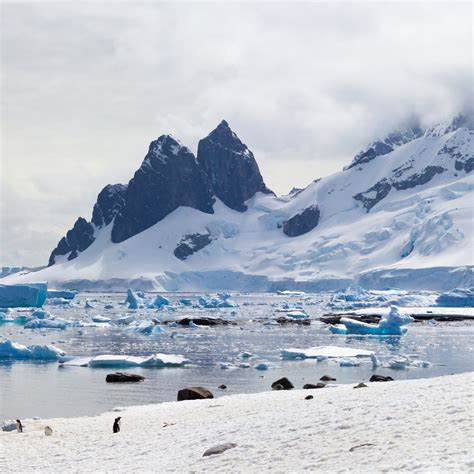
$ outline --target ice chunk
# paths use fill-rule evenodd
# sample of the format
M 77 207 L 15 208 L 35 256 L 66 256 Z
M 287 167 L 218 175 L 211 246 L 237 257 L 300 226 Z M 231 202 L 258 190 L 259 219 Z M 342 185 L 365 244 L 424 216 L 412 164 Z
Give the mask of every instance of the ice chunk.
M 7 432 L 9 432 L 16 431 L 17 427 L 17 424 L 15 420 L 4 420 L 2 426 L 2 431 Z
M 147 357 L 141 357 L 125 355 L 100 355 L 92 358 L 88 363 L 88 367 L 171 367 L 180 367 L 190 362 L 188 359 L 180 355 L 170 355 L 157 353 Z
M 170 305 L 170 300 L 160 295 L 158 295 L 155 299 L 152 304 L 152 306 L 158 309 L 162 308 L 164 306 Z
M 150 356 L 146 358 L 141 362 L 140 361 L 140 366 L 145 367 L 181 367 L 190 362 L 190 360 L 181 355 L 170 355 L 157 353 Z
M 96 323 L 110 323 L 112 319 L 104 316 L 98 315 L 92 316 L 92 321 Z
M 112 309 L 115 307 L 111 304 L 106 304 L 104 307 L 104 309 L 109 310 L 107 309 Z
M 360 361 L 354 358 L 350 359 L 349 358 L 345 358 L 340 360 L 339 365 L 342 367 L 353 367 L 358 366 L 360 365 Z
M 127 297 L 125 301 L 129 306 L 129 309 L 138 309 L 139 307 L 139 297 L 134 293 L 132 289 L 128 289 L 127 292 Z
M 44 303 L 46 299 L 47 289 L 47 283 L 27 283 L 29 284 L 0 285 L 0 307 L 41 307 Z
M 223 369 L 236 369 L 237 367 L 233 364 L 229 362 L 221 362 L 220 364 L 220 368 Z
M 254 369 L 262 371 L 270 369 L 269 368 L 269 364 L 268 364 L 264 362 L 261 362 L 253 366 L 254 368 Z
M 442 294 L 437 298 L 436 303 L 438 306 L 445 307 L 470 307 L 474 306 L 474 287 L 469 288 L 457 288 L 450 291 Z
M 42 319 L 53 319 L 50 312 L 40 309 L 37 309 L 31 313 L 31 315 L 33 318 Z
M 154 321 L 147 320 L 142 322 L 133 328 L 133 331 L 138 333 L 145 334 L 159 334 L 163 332 L 162 328 Z
M 63 330 L 70 326 L 71 322 L 66 320 L 60 319 L 33 319 L 29 321 L 24 325 L 25 329 L 58 329 Z
M 60 290 L 48 290 L 47 293 L 47 298 L 61 298 L 71 300 L 75 297 L 77 293 L 76 291 Z
M 397 307 L 392 306 L 388 314 L 382 316 L 380 322 L 376 325 L 366 323 L 348 318 L 341 318 L 340 322 L 346 327 L 346 334 L 378 335 L 401 335 L 405 333 L 407 328 L 403 327 L 415 320 L 409 315 L 400 313 Z M 334 326 L 330 328 L 333 333 L 334 331 Z
M 70 300 L 63 298 L 48 298 L 47 303 L 49 305 L 58 305 L 56 306 L 63 305 L 68 305 L 70 304 Z
M 282 290 L 278 290 L 277 293 L 278 295 L 293 296 L 302 296 L 306 295 L 306 293 L 302 291 L 298 291 Z
M 348 347 L 328 346 L 319 346 L 307 349 L 297 349 L 295 348 L 285 349 L 281 351 L 280 355 L 283 359 L 287 359 L 326 358 L 353 357 L 370 357 L 373 352 L 365 349 L 357 349 Z
M 236 303 L 230 299 L 231 295 L 227 293 L 219 293 L 217 296 L 208 298 L 202 297 L 199 298 L 198 301 L 199 306 L 206 308 L 222 308 L 239 307 Z
M 191 306 L 192 304 L 192 303 L 191 299 L 183 298 L 182 297 L 179 301 L 179 303 L 185 306 Z
M 52 345 L 32 345 L 26 346 L 19 344 L 7 339 L 7 340 L 0 342 L 0 359 L 25 359 L 48 360 L 56 360 L 61 356 L 65 355 L 64 351 Z
M 286 313 L 288 317 L 295 319 L 305 319 L 309 318 L 308 314 L 306 312 L 299 310 L 293 310 Z
M 87 367 L 89 363 L 92 358 L 90 357 L 76 357 L 74 358 L 61 358 L 59 361 L 60 365 L 66 367 Z
M 121 324 L 126 325 L 131 323 L 135 320 L 135 316 L 133 315 L 126 315 L 118 318 L 113 321 L 116 324 Z
M 255 356 L 251 353 L 247 351 L 242 351 L 244 352 L 239 353 L 237 357 L 241 359 L 246 359 L 254 357 Z

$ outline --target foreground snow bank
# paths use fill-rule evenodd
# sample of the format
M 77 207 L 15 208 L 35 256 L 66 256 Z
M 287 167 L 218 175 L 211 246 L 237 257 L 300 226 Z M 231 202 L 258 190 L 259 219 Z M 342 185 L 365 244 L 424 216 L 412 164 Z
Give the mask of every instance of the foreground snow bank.
M 473 464 L 470 439 L 473 414 L 471 402 L 473 373 L 430 379 L 368 384 L 368 388 L 353 389 L 351 385 L 319 390 L 265 392 L 260 394 L 227 396 L 218 399 L 167 403 L 121 409 L 122 431 L 112 435 L 112 425 L 117 413 L 110 412 L 94 417 L 27 421 L 24 433 L 0 433 L 0 443 L 4 449 L 2 467 L 5 472 L 105 471 L 124 472 L 150 471 L 171 472 L 300 472 L 306 470 L 317 472 L 356 471 L 361 472 L 401 471 L 440 472 L 469 471 Z M 236 443 L 236 447 L 214 456 L 203 457 L 204 451 L 224 443 Z M 46 438 L 43 431 L 46 424 L 52 427 L 54 436 Z M 310 393 L 315 397 L 311 400 L 303 399 Z

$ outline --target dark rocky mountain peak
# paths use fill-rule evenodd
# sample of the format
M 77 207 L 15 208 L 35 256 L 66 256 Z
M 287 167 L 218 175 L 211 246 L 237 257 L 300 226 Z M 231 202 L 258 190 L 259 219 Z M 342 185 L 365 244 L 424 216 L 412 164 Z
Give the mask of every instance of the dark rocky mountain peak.
M 100 228 L 109 224 L 120 210 L 123 208 L 125 201 L 125 194 L 127 189 L 127 185 L 119 184 L 110 185 L 110 184 L 105 186 L 99 194 L 95 205 L 94 205 L 92 217 L 92 222 L 95 226 Z
M 224 120 L 205 138 L 199 141 L 197 159 L 199 164 L 208 176 L 212 189 L 217 197 L 229 207 L 240 212 L 246 211 L 247 207 L 244 202 L 252 197 L 258 192 L 271 193 L 264 182 L 253 154 L 231 129 L 228 123 Z
M 213 213 L 214 197 L 208 178 L 189 149 L 169 135 L 163 135 L 150 144 L 148 152 L 143 161 L 141 166 L 130 181 L 124 196 L 124 205 L 115 218 L 111 236 L 113 243 L 121 242 L 154 225 L 180 206 L 192 207 L 207 213 Z
M 93 226 L 83 218 L 79 217 L 76 221 L 72 229 L 67 232 L 66 236 L 61 239 L 56 247 L 52 252 L 49 259 L 48 266 L 50 266 L 56 263 L 56 256 L 68 255 L 68 260 L 72 260 L 81 252 L 91 245 L 91 244 L 95 239 Z

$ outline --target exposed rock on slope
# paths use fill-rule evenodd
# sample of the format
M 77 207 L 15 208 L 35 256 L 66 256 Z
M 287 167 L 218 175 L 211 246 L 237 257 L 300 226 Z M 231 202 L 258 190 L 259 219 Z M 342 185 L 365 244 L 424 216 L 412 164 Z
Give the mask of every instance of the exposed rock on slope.
M 287 236 L 294 237 L 299 236 L 305 234 L 315 228 L 318 224 L 320 216 L 320 211 L 317 205 L 313 205 L 303 210 L 302 212 L 295 215 L 283 223 L 283 231 Z

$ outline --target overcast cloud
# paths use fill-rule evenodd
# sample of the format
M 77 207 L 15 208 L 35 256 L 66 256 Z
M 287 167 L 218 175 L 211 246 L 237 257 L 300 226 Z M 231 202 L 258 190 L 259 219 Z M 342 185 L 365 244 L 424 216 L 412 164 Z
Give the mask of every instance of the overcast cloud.
M 341 169 L 368 142 L 416 116 L 426 125 L 450 117 L 472 104 L 472 12 L 470 3 L 397 3 L 381 5 L 374 3 L 254 3 L 232 4 L 202 3 L 120 3 L 42 2 L 11 4 L 1 3 L 2 143 L 1 154 L 0 264 L 40 265 L 46 263 L 50 252 L 80 214 L 89 219 L 96 196 L 106 183 L 127 182 L 145 155 L 149 142 L 164 133 L 172 133 L 196 152 L 197 142 L 224 118 L 254 152 L 267 185 L 279 194 Z

